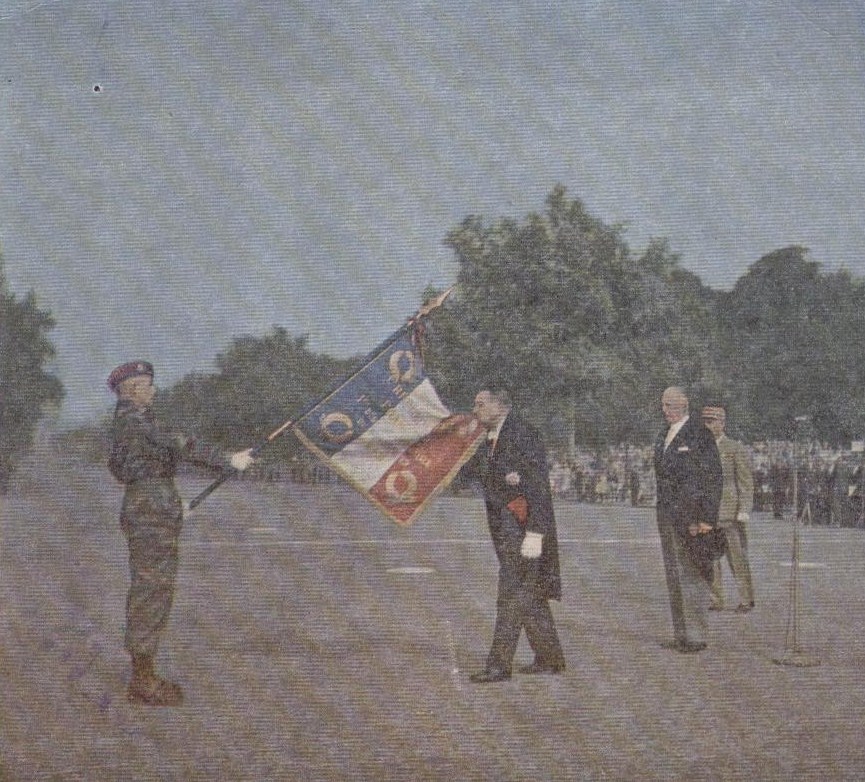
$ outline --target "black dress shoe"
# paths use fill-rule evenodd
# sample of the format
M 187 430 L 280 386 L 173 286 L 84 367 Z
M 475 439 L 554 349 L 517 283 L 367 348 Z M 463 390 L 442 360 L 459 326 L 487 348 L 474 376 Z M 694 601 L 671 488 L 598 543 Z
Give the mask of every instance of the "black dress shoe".
M 662 648 L 683 653 L 695 653 L 701 651 L 706 648 L 707 644 L 704 642 L 697 642 L 677 640 L 673 640 L 669 641 L 665 641 L 661 643 Z
M 511 674 L 505 671 L 494 669 L 486 669 L 477 673 L 473 674 L 469 677 L 471 682 L 476 683 L 491 683 L 509 680 L 511 678 Z
M 697 653 L 707 648 L 707 644 L 704 642 L 699 642 L 685 641 L 680 643 L 677 650 L 682 653 Z
M 564 662 L 553 664 L 535 661 L 531 664 L 518 667 L 518 672 L 522 674 L 541 674 L 554 675 L 562 673 L 566 667 Z

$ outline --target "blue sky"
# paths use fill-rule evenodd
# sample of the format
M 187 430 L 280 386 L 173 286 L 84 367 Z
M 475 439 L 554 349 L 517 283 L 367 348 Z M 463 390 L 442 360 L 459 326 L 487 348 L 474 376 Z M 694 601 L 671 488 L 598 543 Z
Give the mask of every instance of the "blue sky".
M 311 348 L 340 356 L 365 352 L 412 314 L 426 285 L 450 285 L 457 267 L 442 238 L 470 213 L 492 221 L 539 211 L 556 182 L 606 222 L 625 222 L 631 247 L 638 253 L 651 237 L 666 236 L 686 266 L 715 288 L 728 288 L 763 254 L 790 244 L 804 244 L 825 267 L 865 275 L 862 184 L 865 180 L 865 4 L 858 2 L 498 2 L 186 2 L 7 0 L 0 9 L 0 238 L 9 286 L 21 294 L 31 288 L 56 317 L 57 370 L 68 390 L 62 420 L 81 421 L 112 408 L 103 380 L 114 365 L 129 358 L 150 358 L 165 385 L 193 370 L 207 371 L 234 335 L 264 333 L 274 325 L 310 335 Z

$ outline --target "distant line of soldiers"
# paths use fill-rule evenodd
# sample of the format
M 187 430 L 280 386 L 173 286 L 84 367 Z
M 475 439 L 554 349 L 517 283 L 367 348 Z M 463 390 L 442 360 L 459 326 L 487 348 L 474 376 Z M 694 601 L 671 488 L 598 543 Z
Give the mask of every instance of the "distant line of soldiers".
M 791 513 L 795 500 L 800 514 L 807 512 L 806 523 L 831 526 L 865 528 L 865 454 L 846 451 L 803 456 L 796 471 L 791 453 L 792 448 L 789 444 L 786 450 L 770 455 L 760 452 L 765 446 L 748 449 L 754 452 L 753 491 L 753 510 L 760 512 L 772 512 L 774 517 L 780 519 Z M 650 465 L 646 465 L 641 449 L 633 448 L 631 463 L 621 469 L 609 469 L 608 462 L 615 463 L 615 457 L 592 456 L 592 463 L 597 465 L 594 471 L 582 467 L 580 463 L 564 460 L 551 466 L 552 489 L 555 496 L 572 499 L 578 502 L 628 502 L 633 505 L 654 504 L 654 476 Z M 598 492 L 598 485 L 609 487 Z M 625 477 L 620 481 L 617 476 L 620 472 Z
M 862 454 L 848 453 L 830 459 L 810 458 L 795 467 L 791 459 L 772 462 L 768 468 L 756 468 L 754 510 L 772 511 L 774 518 L 781 518 L 793 509 L 794 497 L 797 511 L 806 523 L 829 526 L 865 528 L 865 473 Z

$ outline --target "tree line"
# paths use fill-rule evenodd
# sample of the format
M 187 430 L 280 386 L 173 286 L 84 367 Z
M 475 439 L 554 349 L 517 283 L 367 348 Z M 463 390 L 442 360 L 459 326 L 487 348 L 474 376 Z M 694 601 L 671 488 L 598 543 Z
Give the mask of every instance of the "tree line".
M 622 226 L 605 224 L 588 213 L 580 201 L 568 198 L 564 187 L 556 187 L 547 198 L 545 210 L 518 223 L 507 219 L 490 224 L 471 216 L 446 236 L 459 264 L 457 297 L 430 328 L 430 371 L 444 395 L 456 405 L 467 406 L 474 390 L 488 378 L 509 385 L 521 405 L 559 448 L 648 442 L 659 428 L 659 398 L 662 388 L 675 384 L 689 388 L 693 408 L 709 402 L 726 405 L 735 434 L 749 441 L 795 438 L 798 420 L 807 420 L 810 436 L 835 445 L 865 436 L 865 357 L 857 347 L 865 318 L 865 283 L 845 270 L 825 273 L 802 246 L 787 246 L 758 259 L 729 291 L 714 291 L 681 266 L 666 240 L 653 240 L 643 252 L 635 253 L 627 246 Z
M 865 357 L 857 348 L 865 316 L 865 282 L 846 270 L 826 272 L 801 245 L 781 248 L 757 260 L 729 291 L 712 290 L 684 267 L 665 239 L 652 240 L 640 253 L 630 250 L 623 225 L 604 223 L 557 185 L 536 214 L 493 221 L 470 215 L 444 238 L 458 262 L 456 291 L 430 319 L 425 333 L 427 370 L 446 404 L 466 410 L 479 386 L 492 382 L 509 386 L 517 404 L 543 430 L 551 447 L 562 452 L 620 443 L 645 444 L 660 427 L 658 395 L 673 383 L 687 387 L 695 407 L 709 401 L 726 405 L 734 434 L 749 441 L 794 438 L 798 420 L 808 420 L 809 435 L 836 446 L 865 436 Z M 308 335 L 292 336 L 278 326 L 262 336 L 238 336 L 216 359 L 216 372 L 191 374 L 158 397 L 159 414 L 178 427 L 228 445 L 259 441 L 357 367 L 361 358 L 338 359 L 309 350 Z M 54 353 L 47 335 L 53 325 L 50 313 L 37 308 L 33 293 L 20 300 L 8 292 L 0 271 L 0 483 L 29 441 L 41 410 L 62 400 L 62 385 L 44 367 Z M 290 459 L 298 447 L 292 438 L 283 438 L 272 451 L 274 459 Z
M 60 403 L 64 395 L 62 382 L 45 368 L 56 353 L 48 335 L 55 323 L 50 313 L 37 305 L 35 293 L 31 291 L 21 300 L 8 290 L 2 261 L 0 257 L 0 494 L 7 492 L 15 466 L 31 444 L 39 420 L 46 408 Z

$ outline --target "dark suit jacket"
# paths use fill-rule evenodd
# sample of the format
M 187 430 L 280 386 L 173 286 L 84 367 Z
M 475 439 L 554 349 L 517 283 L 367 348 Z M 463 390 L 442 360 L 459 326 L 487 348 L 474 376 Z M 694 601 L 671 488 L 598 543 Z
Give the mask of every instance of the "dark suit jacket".
M 687 529 L 690 524 L 701 522 L 716 526 L 723 482 L 720 458 L 714 438 L 711 433 L 700 420 L 691 417 L 682 427 L 668 447 L 664 450 L 664 441 L 669 427 L 664 427 L 655 444 L 654 461 L 657 487 L 656 502 L 658 524 L 670 524 L 682 538 L 688 535 Z
M 482 445 L 466 469 L 470 477 L 478 478 L 483 486 L 489 527 L 499 560 L 504 564 L 519 546 L 526 531 L 537 532 L 544 536 L 538 572 L 538 584 L 543 595 L 548 598 L 561 599 L 561 587 L 556 528 L 545 448 L 538 432 L 511 410 L 503 424 L 495 447 L 490 454 L 490 444 Z M 524 497 L 529 511 L 525 524 L 519 524 L 507 508 L 508 504 L 519 497 Z M 504 477 L 511 472 L 518 473 L 520 480 L 517 486 L 508 485 Z

